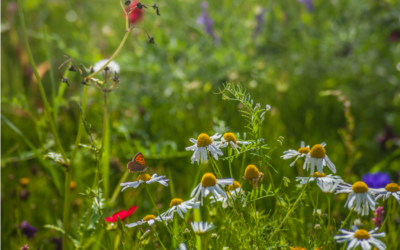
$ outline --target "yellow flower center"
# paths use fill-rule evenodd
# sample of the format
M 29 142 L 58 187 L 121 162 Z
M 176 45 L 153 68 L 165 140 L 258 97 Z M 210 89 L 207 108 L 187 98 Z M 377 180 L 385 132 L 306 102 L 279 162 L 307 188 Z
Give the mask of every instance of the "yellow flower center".
M 140 174 L 137 179 L 138 183 L 139 181 L 140 180 L 141 180 L 145 182 L 150 180 L 151 178 L 151 176 L 150 175 L 145 173 L 146 174 Z
M 314 158 L 324 158 L 326 154 L 325 150 L 323 146 L 319 144 L 317 144 L 313 146 L 310 152 L 310 156 Z
M 20 183 L 23 187 L 24 186 L 28 185 L 30 181 L 29 178 L 25 177 L 20 179 Z
M 211 138 L 206 134 L 205 133 L 201 133 L 198 137 L 197 142 L 197 147 L 204 147 L 210 145 L 212 142 Z
M 174 206 L 178 205 L 184 202 L 182 201 L 184 200 L 177 198 L 175 198 L 171 200 L 170 205 L 171 208 Z
M 146 222 L 150 220 L 154 220 L 156 217 L 153 215 L 148 215 L 143 218 L 143 222 Z
M 370 237 L 369 233 L 367 233 L 369 232 L 363 229 L 359 229 L 355 232 L 354 237 L 361 240 L 365 239 L 369 239 Z
M 307 147 L 303 147 L 299 149 L 298 152 L 302 154 L 308 154 L 310 151 L 311 150 Z
M 295 247 L 290 247 L 290 250 L 306 250 L 306 249 L 302 247 L 297 246 Z
M 254 179 L 259 177 L 260 175 L 260 173 L 256 166 L 252 165 L 248 165 L 245 170 L 245 174 L 244 175 L 246 179 Z
M 326 177 L 326 174 L 324 173 L 320 174 L 319 172 L 316 172 L 311 176 L 314 177 L 318 178 L 322 177 Z
M 230 191 L 236 190 L 236 189 L 241 187 L 240 183 L 239 182 L 235 180 L 233 185 L 229 185 L 228 188 L 229 192 Z
M 206 187 L 215 186 L 217 184 L 217 180 L 215 176 L 211 173 L 207 173 L 203 175 L 201 182 L 202 187 Z
M 355 193 L 364 193 L 368 191 L 368 187 L 367 184 L 361 181 L 358 181 L 353 184 L 352 189 Z
M 235 143 L 236 145 L 237 143 L 236 138 L 233 133 L 228 132 L 230 133 L 225 133 L 223 136 L 223 137 L 226 141 L 231 142 L 231 141 Z
M 72 181 L 70 181 L 70 189 L 75 189 L 77 186 L 76 182 Z
M 398 185 L 395 183 L 389 183 L 391 184 L 387 184 L 385 188 L 388 192 L 396 192 L 400 191 L 400 189 L 399 185 Z

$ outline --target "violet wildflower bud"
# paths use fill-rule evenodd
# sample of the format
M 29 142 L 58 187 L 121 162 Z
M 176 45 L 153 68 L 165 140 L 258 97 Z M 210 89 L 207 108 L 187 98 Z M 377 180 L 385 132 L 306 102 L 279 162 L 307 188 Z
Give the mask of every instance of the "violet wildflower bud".
M 32 226 L 26 221 L 22 221 L 19 226 L 22 234 L 26 236 L 29 240 L 29 238 L 33 238 L 35 236 L 37 229 Z
M 313 0 L 298 0 L 296 1 L 300 2 L 304 4 L 308 12 L 312 12 L 314 11 L 314 7 L 312 3 Z
M 19 196 L 21 200 L 26 200 L 28 199 L 30 194 L 29 191 L 24 189 L 25 190 L 20 191 Z
M 378 207 L 375 211 L 375 217 L 372 219 L 374 224 L 378 227 L 381 227 L 383 223 L 384 219 L 383 220 L 384 208 L 385 207 L 379 206 Z
M 27 243 L 26 245 L 22 246 L 21 249 L 22 250 L 29 250 L 29 247 Z
M 266 107 L 266 111 L 269 111 L 271 108 L 271 106 L 267 104 Z

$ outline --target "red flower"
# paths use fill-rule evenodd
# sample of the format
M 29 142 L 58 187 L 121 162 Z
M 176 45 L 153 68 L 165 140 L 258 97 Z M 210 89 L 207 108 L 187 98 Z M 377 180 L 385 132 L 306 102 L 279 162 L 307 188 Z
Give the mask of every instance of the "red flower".
M 134 24 L 142 20 L 144 13 L 144 11 L 145 10 L 136 8 L 129 14 L 129 17 L 130 23 Z M 137 4 L 137 3 L 138 2 L 134 1 L 130 4 L 129 9 L 130 9 L 134 8 Z M 124 17 L 125 19 L 125 14 Z
M 108 222 L 112 223 L 113 222 L 117 222 L 119 216 L 122 221 L 127 217 L 131 215 L 137 208 L 137 206 L 133 206 L 127 211 L 124 210 L 116 213 L 111 216 L 106 218 L 105 221 Z

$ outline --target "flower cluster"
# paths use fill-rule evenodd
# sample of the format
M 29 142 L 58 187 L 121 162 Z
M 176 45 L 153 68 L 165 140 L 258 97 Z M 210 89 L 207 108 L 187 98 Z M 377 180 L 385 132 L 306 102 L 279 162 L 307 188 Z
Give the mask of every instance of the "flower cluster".
M 343 181 L 340 176 L 336 176 L 331 174 L 327 175 L 323 172 L 325 166 L 333 173 L 336 173 L 336 167 L 326 154 L 325 148 L 326 144 L 324 143 L 314 145 L 311 149 L 302 141 L 298 150 L 290 150 L 283 152 L 283 159 L 297 158 L 290 164 L 291 168 L 299 158 L 305 158 L 303 168 L 311 171 L 308 177 L 297 177 L 296 180 L 303 184 L 307 184 L 311 182 L 316 181 L 319 188 L 326 194 L 337 194 L 344 193 L 349 194 L 344 206 L 351 210 L 356 212 L 362 216 L 368 215 L 370 210 L 374 211 L 377 204 L 377 199 L 383 197 L 383 200 L 387 199 L 392 195 L 400 204 L 400 188 L 398 184 L 394 183 L 389 183 L 383 188 L 378 189 L 369 187 L 364 181 L 358 181 L 353 184 L 349 184 Z M 380 250 L 386 249 L 386 245 L 377 239 L 385 236 L 385 232 L 375 233 L 383 223 L 383 206 L 376 209 L 373 221 L 377 227 L 369 232 L 352 225 L 352 231 L 342 229 L 338 230 L 343 234 L 333 237 L 338 243 L 349 242 L 346 249 L 353 249 L 360 245 L 363 250 L 371 249 L 371 244 Z M 382 182 L 380 172 L 378 176 L 369 178 L 370 183 Z M 384 175 L 384 181 L 390 178 Z M 317 167 L 317 172 L 314 172 L 315 167 Z

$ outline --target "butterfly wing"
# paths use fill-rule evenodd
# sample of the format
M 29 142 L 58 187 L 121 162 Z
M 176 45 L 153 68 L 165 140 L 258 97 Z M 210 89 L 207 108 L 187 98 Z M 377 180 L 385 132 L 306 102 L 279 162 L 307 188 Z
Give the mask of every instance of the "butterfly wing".
M 142 154 L 142 153 L 138 152 L 133 158 L 132 161 L 127 164 L 127 166 L 128 170 L 132 173 L 138 172 L 142 172 L 146 171 L 147 167 L 145 163 L 145 160 Z

